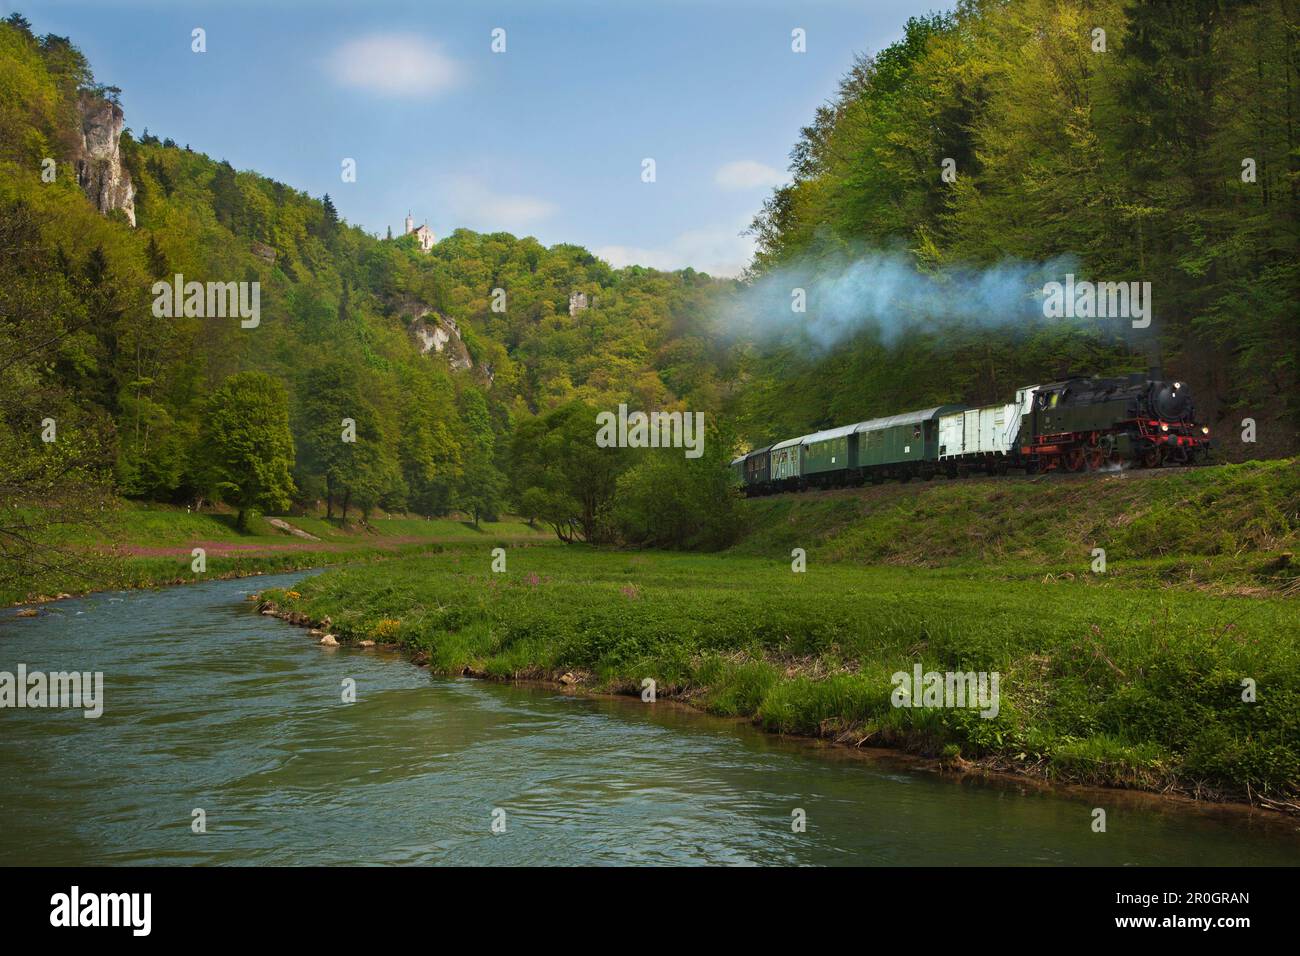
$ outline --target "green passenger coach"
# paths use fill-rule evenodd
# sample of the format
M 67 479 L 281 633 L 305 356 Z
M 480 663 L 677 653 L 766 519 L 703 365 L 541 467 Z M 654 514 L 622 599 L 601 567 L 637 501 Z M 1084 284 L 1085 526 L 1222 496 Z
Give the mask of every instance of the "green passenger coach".
M 813 484 L 843 484 L 857 466 L 857 437 L 854 424 L 810 434 L 802 439 L 803 453 L 803 463 L 802 476 L 806 482 Z
M 937 456 L 939 416 L 963 408 L 958 405 L 947 405 L 861 422 L 853 427 L 857 437 L 857 467 L 874 480 L 892 477 L 906 479 L 915 476 L 928 476 L 934 473 Z

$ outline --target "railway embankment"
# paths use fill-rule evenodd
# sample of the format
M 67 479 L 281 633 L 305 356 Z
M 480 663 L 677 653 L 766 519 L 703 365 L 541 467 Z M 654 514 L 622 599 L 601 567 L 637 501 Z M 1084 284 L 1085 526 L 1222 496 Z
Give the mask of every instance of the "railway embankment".
M 1239 594 L 1296 594 L 1300 587 L 1300 460 L 1292 458 L 1206 467 L 1125 471 L 1097 474 L 943 479 L 758 497 L 746 502 L 748 533 L 732 551 L 741 555 L 771 555 L 801 548 L 814 560 L 933 568 L 968 565 L 992 576 L 1076 575 L 1103 584 L 1151 585 L 1213 589 Z

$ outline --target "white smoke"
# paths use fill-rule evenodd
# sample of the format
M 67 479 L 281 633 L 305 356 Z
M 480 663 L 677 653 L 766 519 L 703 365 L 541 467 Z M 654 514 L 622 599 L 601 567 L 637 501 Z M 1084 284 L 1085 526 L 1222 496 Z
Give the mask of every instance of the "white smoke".
M 1079 269 L 1073 257 L 1061 257 L 1042 263 L 1007 260 L 989 267 L 947 269 L 936 273 L 921 272 L 906 253 L 874 251 L 855 256 L 782 267 L 753 281 L 736 300 L 727 324 L 733 333 L 754 340 L 788 335 L 792 330 L 802 330 L 813 344 L 827 349 L 860 332 L 874 329 L 886 343 L 907 331 L 956 324 L 1026 330 L 1049 321 L 1043 315 L 1043 286 Z M 805 311 L 796 311 L 801 289 Z

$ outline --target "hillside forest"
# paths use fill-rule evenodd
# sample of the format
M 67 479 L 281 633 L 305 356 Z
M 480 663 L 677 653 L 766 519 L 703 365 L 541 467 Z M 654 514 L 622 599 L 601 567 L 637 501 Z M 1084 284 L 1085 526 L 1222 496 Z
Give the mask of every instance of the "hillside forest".
M 100 83 L 72 38 L 37 34 L 20 13 L 0 23 L 0 558 L 21 571 L 53 524 L 85 520 L 116 498 L 207 507 L 221 501 L 239 515 L 309 511 L 347 522 L 381 511 L 433 516 L 459 510 L 477 522 L 509 511 L 551 526 L 562 539 L 711 549 L 735 538 L 741 514 L 724 465 L 739 450 L 823 427 L 946 402 L 998 402 L 1031 381 L 1160 367 L 1190 382 L 1229 459 L 1294 453 L 1300 421 L 1297 224 L 1299 85 L 1294 1 L 966 0 L 950 12 L 909 21 L 898 43 L 859 55 L 792 145 L 789 183 L 774 190 L 752 221 L 757 254 L 743 277 L 611 266 L 579 246 L 458 229 L 422 253 L 414 236 L 376 235 L 340 219 L 329 195 L 315 197 L 130 123 L 130 92 Z M 856 283 L 888 269 L 941 290 L 947 276 L 1005 274 L 1063 261 L 1081 275 L 1152 283 L 1155 321 L 1140 331 L 1110 320 L 1051 321 L 966 313 L 904 301 L 855 310 Z M 595 446 L 595 413 L 617 407 L 705 412 L 709 435 L 701 459 Z M 258 282 L 261 321 L 156 314 L 155 282 Z M 106 121 L 118 137 L 113 158 L 91 155 L 87 130 Z M 1234 423 L 1248 415 L 1258 421 L 1258 446 L 1241 446 Z M 130 188 L 129 210 L 87 182 Z M 807 312 L 790 312 L 790 286 L 810 289 Z M 849 298 L 831 320 L 818 290 Z

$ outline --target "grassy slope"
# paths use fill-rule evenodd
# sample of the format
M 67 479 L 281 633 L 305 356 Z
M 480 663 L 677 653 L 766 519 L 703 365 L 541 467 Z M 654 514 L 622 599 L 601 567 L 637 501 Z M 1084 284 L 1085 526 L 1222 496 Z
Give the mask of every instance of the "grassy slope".
M 1172 472 L 1060 478 L 934 481 L 839 492 L 792 494 L 756 499 L 748 503 L 753 529 L 735 553 L 774 554 L 801 547 L 820 560 L 925 567 L 964 565 L 993 578 L 1087 573 L 1096 547 L 1106 550 L 1106 581 L 1139 584 L 1188 584 L 1242 593 L 1295 588 L 1298 571 L 1288 557 L 1300 544 L 1300 465 L 1295 458 Z
M 268 591 L 280 610 L 318 621 L 328 614 L 342 639 L 397 639 L 443 672 L 556 678 L 571 670 L 588 686 L 632 691 L 651 676 L 662 693 L 681 695 L 717 713 L 748 716 L 770 729 L 882 744 L 1069 780 L 1287 803 L 1300 796 L 1300 621 L 1286 568 L 1272 571 L 1296 529 L 1295 463 L 1240 466 L 1124 482 L 955 483 L 751 502 L 754 532 L 733 554 L 715 556 L 616 553 L 554 546 L 511 551 L 507 573 L 491 574 L 488 549 L 479 547 L 330 572 L 302 584 L 299 597 Z M 988 721 L 967 710 L 894 708 L 890 675 L 920 662 L 926 670 L 997 671 L 1002 675 L 1001 713 Z M 1109 548 L 1107 574 L 1088 572 L 1093 541 Z M 808 572 L 791 573 L 789 549 L 800 545 L 809 551 Z M 1241 701 L 1244 678 L 1258 686 L 1257 703 Z M 1212 553 L 1173 553 L 1170 540 Z M 1044 564 L 1073 572 L 1044 574 Z
M 60 593 L 190 582 L 200 577 L 190 570 L 192 547 L 201 544 L 208 548 L 206 577 L 222 577 L 302 568 L 413 553 L 456 542 L 504 544 L 551 540 L 551 534 L 514 518 L 475 527 L 456 519 L 377 518 L 362 527 L 306 516 L 285 518 L 291 525 L 321 539 L 316 542 L 279 530 L 260 517 L 252 517 L 247 533 L 237 530 L 233 514 L 193 513 L 175 507 L 126 503 L 106 516 L 98 527 L 60 528 L 56 544 L 70 553 L 87 555 L 65 570 L 52 572 L 11 589 L 0 588 L 0 605 L 25 602 Z

